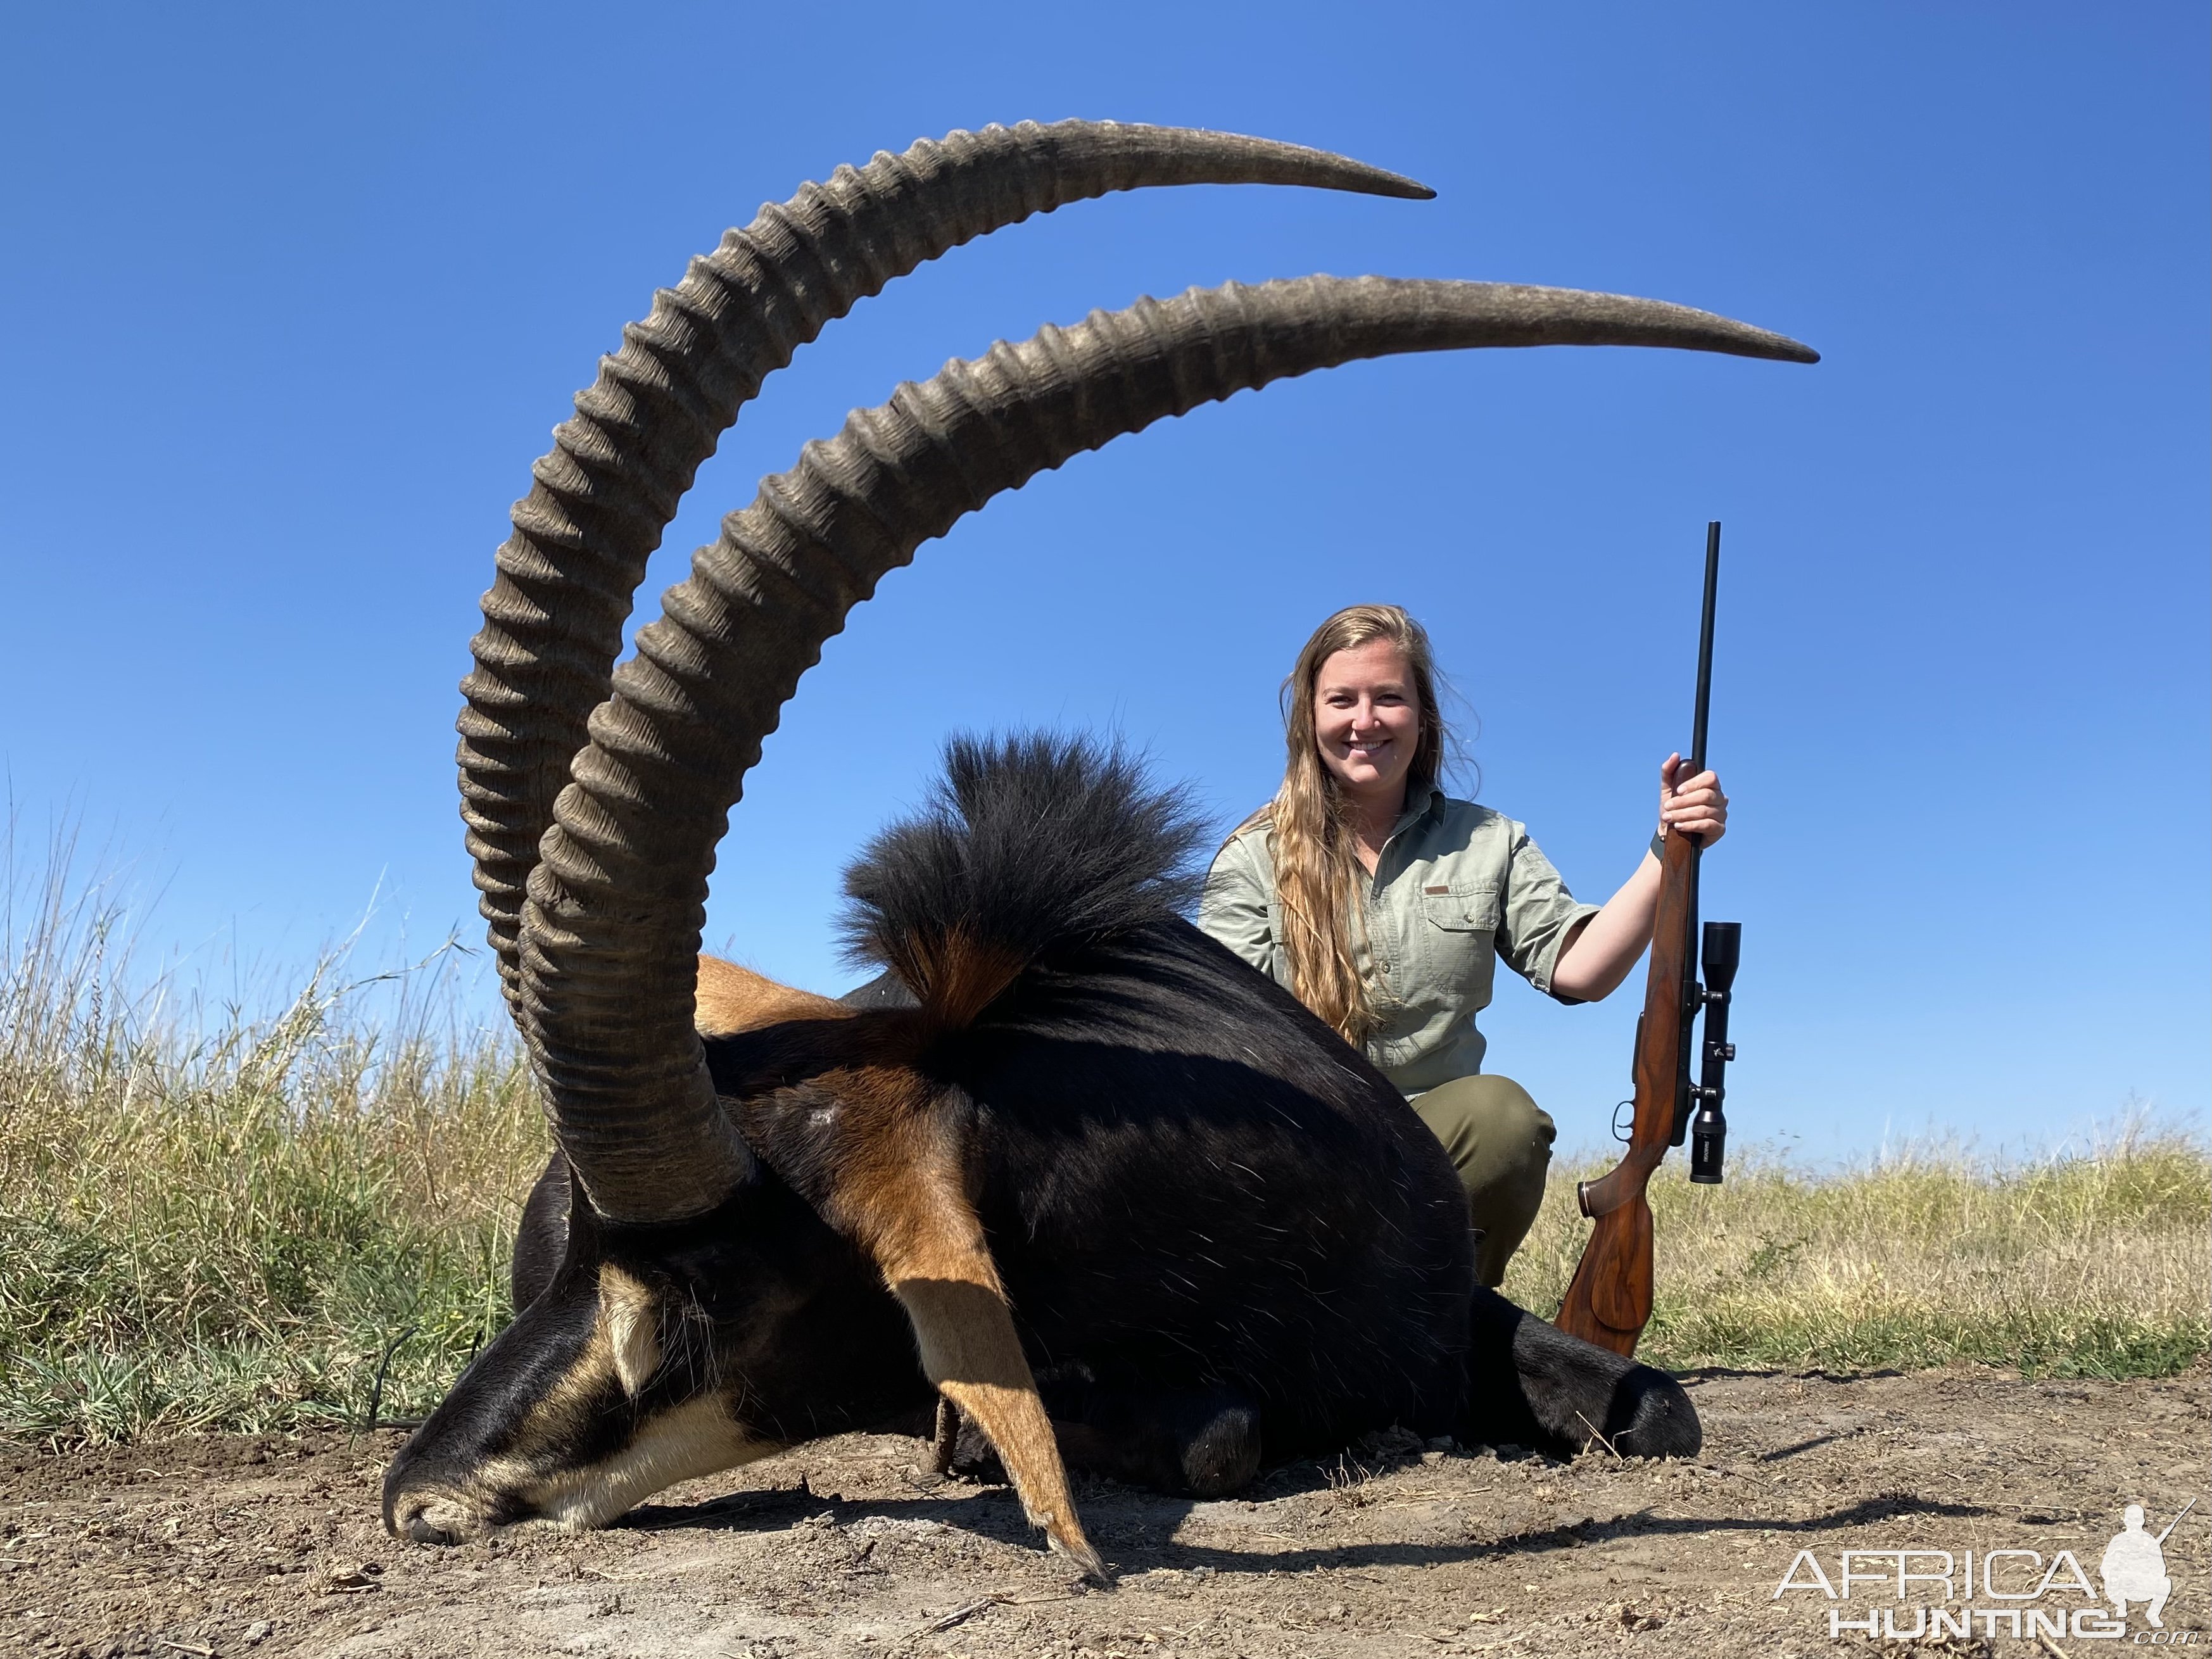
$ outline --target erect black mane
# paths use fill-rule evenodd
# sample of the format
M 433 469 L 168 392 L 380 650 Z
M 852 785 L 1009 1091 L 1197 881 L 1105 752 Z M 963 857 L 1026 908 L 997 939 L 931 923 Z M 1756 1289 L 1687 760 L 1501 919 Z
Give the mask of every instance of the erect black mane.
M 847 908 L 839 927 L 850 959 L 898 969 L 937 958 L 947 941 L 1016 963 L 1032 963 L 1056 946 L 1106 939 L 1190 908 L 1203 879 L 1194 857 L 1209 838 L 1206 824 L 1176 793 L 1149 787 L 1139 761 L 1118 745 L 1087 738 L 1030 733 L 993 738 L 956 737 L 945 748 L 945 775 L 920 811 L 878 834 L 846 874 Z

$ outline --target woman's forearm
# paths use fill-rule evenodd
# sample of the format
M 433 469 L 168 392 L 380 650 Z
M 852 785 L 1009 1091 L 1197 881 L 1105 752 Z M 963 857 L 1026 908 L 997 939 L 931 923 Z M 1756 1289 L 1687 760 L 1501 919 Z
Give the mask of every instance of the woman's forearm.
M 1631 878 L 1579 931 L 1554 966 L 1551 981 L 1553 993 L 1588 1002 L 1603 999 L 1624 981 L 1650 941 L 1662 871 L 1658 858 L 1648 852 Z
M 1621 983 L 1651 940 L 1662 869 L 1656 852 L 1648 852 L 1631 878 L 1569 943 L 1553 969 L 1553 993 L 1585 1001 L 1601 1000 Z M 1687 833 L 1708 849 L 1725 834 L 1729 803 L 1716 775 L 1708 770 L 1685 777 L 1687 768 L 1680 755 L 1671 755 L 1661 768 L 1660 819 L 1663 833 Z

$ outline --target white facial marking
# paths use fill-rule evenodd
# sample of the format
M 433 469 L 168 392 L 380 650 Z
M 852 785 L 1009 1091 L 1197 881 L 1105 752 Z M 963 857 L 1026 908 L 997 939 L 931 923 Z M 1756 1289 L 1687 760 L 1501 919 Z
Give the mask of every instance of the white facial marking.
M 615 1267 L 602 1268 L 599 1285 L 602 1316 L 617 1376 L 626 1395 L 635 1401 L 659 1370 L 662 1360 L 659 1310 L 651 1292 L 643 1285 Z
M 608 1523 L 655 1492 L 679 1481 L 738 1467 L 785 1449 L 781 1443 L 754 1438 L 730 1416 L 726 1401 L 717 1395 L 693 1399 L 641 1425 L 629 1443 L 602 1462 L 534 1479 L 518 1469 L 516 1484 L 536 1514 L 531 1518 L 568 1530 L 587 1529 Z M 506 1471 L 487 1471 L 501 1485 Z

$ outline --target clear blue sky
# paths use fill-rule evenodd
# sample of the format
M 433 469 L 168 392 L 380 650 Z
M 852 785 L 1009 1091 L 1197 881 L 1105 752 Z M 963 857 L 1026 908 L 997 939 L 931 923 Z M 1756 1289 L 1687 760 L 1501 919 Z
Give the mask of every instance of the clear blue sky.
M 716 876 L 708 940 L 799 984 L 842 988 L 829 927 L 843 860 L 927 780 L 943 733 L 1042 724 L 1119 731 L 1230 821 L 1270 793 L 1280 763 L 1274 686 L 1312 623 L 1343 603 L 1395 599 L 1425 617 L 1478 724 L 1482 799 L 1524 820 L 1581 894 L 1601 899 L 1640 856 L 1658 762 L 1687 729 L 1703 524 L 1728 526 L 1712 750 L 1736 803 L 1734 834 L 1707 864 L 1707 914 L 1745 922 L 1732 1121 L 1825 1155 L 1938 1124 L 1992 1143 L 2054 1139 L 2137 1097 L 2201 1117 L 2207 1077 L 2207 10 L 2197 3 L 2131 5 L 1236 7 L 12 7 L 0 71 L 0 300 L 9 374 L 0 410 L 0 736 L 21 854 L 72 816 L 160 895 L 149 937 L 204 969 L 303 960 L 384 893 L 366 947 L 376 961 L 475 921 L 452 784 L 455 688 L 507 507 L 599 355 L 725 227 L 840 163 L 960 125 L 1076 115 L 1216 126 L 1336 148 L 1434 185 L 1427 204 L 1256 188 L 1157 191 L 1079 205 L 960 250 L 863 306 L 773 381 L 702 474 L 647 585 L 644 614 L 719 518 L 847 412 L 995 339 L 1188 286 L 1327 271 L 1530 281 L 1649 295 L 1725 312 L 1816 344 L 1818 368 L 1629 351 L 1463 354 L 1348 367 L 1194 412 L 1045 476 L 927 547 L 828 650 L 750 781 Z M 1625 1085 L 1636 994 L 1564 1010 L 1509 980 L 1491 1017 L 1492 1055 L 1588 1143 Z

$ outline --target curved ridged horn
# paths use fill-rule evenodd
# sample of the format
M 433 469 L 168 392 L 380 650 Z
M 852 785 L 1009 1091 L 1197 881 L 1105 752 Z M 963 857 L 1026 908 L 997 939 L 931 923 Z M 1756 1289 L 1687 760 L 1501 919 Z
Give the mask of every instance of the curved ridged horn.
M 1071 120 L 953 132 L 807 185 L 694 262 L 677 288 L 659 293 L 649 317 L 632 325 L 534 469 L 534 488 L 513 510 L 514 535 L 500 550 L 459 726 L 461 794 L 482 911 L 512 999 L 515 942 L 526 879 L 592 708 L 603 698 L 636 586 L 694 474 L 763 381 L 828 324 L 896 277 L 970 239 L 1078 200 L 1149 185 L 1249 183 L 1301 185 L 1411 198 L 1434 194 L 1413 180 L 1325 152 L 1255 138 L 1191 130 Z
M 692 1024 L 694 963 L 714 853 L 746 774 L 801 675 L 884 574 L 994 495 L 1121 434 L 1243 390 L 1356 359 L 1408 351 L 1560 343 L 1668 346 L 1808 362 L 1817 355 L 1791 340 L 1713 315 L 1660 302 L 1569 290 L 1462 283 L 1316 276 L 1250 288 L 1233 284 L 1091 317 L 901 386 L 887 404 L 854 414 L 834 441 L 809 444 L 794 470 L 764 481 L 754 505 L 729 517 L 612 678 L 529 884 L 518 1016 L 560 1138 L 599 1209 L 618 1220 L 673 1219 L 714 1206 L 750 1169 L 748 1154 L 716 1103 Z

